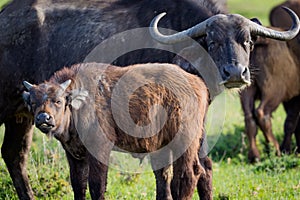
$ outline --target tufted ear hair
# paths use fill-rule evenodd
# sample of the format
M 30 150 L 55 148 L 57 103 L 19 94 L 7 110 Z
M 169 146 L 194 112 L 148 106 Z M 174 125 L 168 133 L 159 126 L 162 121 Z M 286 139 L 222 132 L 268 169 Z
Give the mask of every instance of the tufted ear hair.
M 75 89 L 77 90 L 72 90 L 71 94 L 67 97 L 67 101 L 69 105 L 70 105 L 76 110 L 80 109 L 83 106 L 84 102 L 85 104 L 89 95 L 88 91 L 84 89 Z
M 25 90 L 22 94 L 22 95 L 25 105 L 29 111 L 31 111 L 30 98 L 30 93 L 26 91 Z M 25 88 L 29 91 L 33 86 L 34 85 L 26 81 L 23 81 L 23 84 Z
M 30 93 L 26 91 L 24 91 L 22 95 L 25 105 L 29 111 L 31 111 L 30 100 Z

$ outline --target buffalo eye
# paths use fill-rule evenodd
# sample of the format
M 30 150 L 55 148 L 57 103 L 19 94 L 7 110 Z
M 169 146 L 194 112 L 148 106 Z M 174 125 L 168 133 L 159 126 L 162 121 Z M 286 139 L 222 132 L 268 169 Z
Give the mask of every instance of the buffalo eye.
M 250 45 L 250 50 L 251 52 L 254 48 L 254 43 L 251 39 L 249 43 Z
M 208 49 L 209 51 L 213 51 L 216 47 L 216 43 L 214 42 L 210 42 L 208 45 Z
M 55 99 L 54 104 L 59 107 L 62 105 L 62 101 L 60 100 L 56 100 Z
M 249 48 L 250 51 L 252 51 L 254 47 L 254 44 L 252 40 L 246 40 L 243 44 L 243 45 L 245 49 Z
M 33 107 L 33 109 L 36 105 L 36 103 L 31 103 L 31 107 Z

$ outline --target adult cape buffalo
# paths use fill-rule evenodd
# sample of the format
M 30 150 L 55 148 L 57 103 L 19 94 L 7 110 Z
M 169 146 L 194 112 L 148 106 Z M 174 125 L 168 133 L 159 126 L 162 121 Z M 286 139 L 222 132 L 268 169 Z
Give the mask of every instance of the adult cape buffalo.
M 83 61 L 92 49 L 105 39 L 119 32 L 139 27 L 148 27 L 152 19 L 159 13 L 166 12 L 167 16 L 160 22 L 158 26 L 180 31 L 179 35 L 163 36 L 155 29 L 156 21 L 153 25 L 152 34 L 157 40 L 167 43 L 174 43 L 184 40 L 186 35 L 194 38 L 206 49 L 216 63 L 223 80 L 220 84 L 224 84 L 227 88 L 240 87 L 250 82 L 250 73 L 248 68 L 250 51 L 253 45 L 253 40 L 257 34 L 280 40 L 287 40 L 292 38 L 299 32 L 299 19 L 291 11 L 287 11 L 291 17 L 294 24 L 289 31 L 281 32 L 271 30 L 263 27 L 239 15 L 225 15 L 226 11 L 214 1 L 180 0 L 126 0 L 98 1 L 54 0 L 50 1 L 38 0 L 15 0 L 5 7 L 0 14 L 0 68 L 1 72 L 0 83 L 0 124 L 5 124 L 5 134 L 2 149 L 2 156 L 8 168 L 18 195 L 22 199 L 34 199 L 33 193 L 30 187 L 26 171 L 26 161 L 32 138 L 33 124 L 32 115 L 25 109 L 21 95 L 23 91 L 22 81 L 26 80 L 32 83 L 37 83 L 49 78 L 52 73 L 62 67 Z M 118 65 L 126 65 L 134 63 L 157 62 L 172 62 L 174 55 L 167 52 L 140 50 L 127 55 L 114 63 Z M 138 37 L 142 42 L 147 35 Z M 122 41 L 126 44 L 134 41 Z M 148 41 L 157 45 L 154 41 Z
M 290 153 L 291 149 L 291 138 L 293 133 L 295 133 L 296 140 L 297 146 L 297 152 L 300 153 L 300 94 L 300 86 L 296 87 L 297 84 L 293 84 L 296 86 L 290 88 L 293 92 L 298 94 L 298 96 L 295 96 L 289 100 L 283 102 L 284 107 L 287 115 L 284 126 L 284 139 L 281 145 L 281 149 L 283 152 Z M 285 13 L 280 10 L 280 7 L 285 6 L 294 10 L 297 15 L 300 16 L 300 0 L 288 0 L 277 6 L 272 9 L 270 15 L 270 21 L 272 26 L 279 27 L 286 29 L 292 23 Z M 295 64 L 297 70 L 299 71 L 290 70 L 290 73 L 295 73 L 298 79 L 298 84 L 300 81 L 300 60 L 299 56 L 300 52 L 300 33 L 293 40 L 287 41 L 287 45 L 289 49 L 289 51 L 293 57 Z

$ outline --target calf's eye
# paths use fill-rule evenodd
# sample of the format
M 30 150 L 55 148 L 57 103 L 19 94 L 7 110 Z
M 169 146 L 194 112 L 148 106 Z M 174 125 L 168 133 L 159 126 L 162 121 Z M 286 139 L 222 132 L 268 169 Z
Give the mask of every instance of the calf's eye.
M 57 100 L 53 102 L 55 103 L 55 105 L 59 106 L 63 103 L 62 102 L 61 100 Z

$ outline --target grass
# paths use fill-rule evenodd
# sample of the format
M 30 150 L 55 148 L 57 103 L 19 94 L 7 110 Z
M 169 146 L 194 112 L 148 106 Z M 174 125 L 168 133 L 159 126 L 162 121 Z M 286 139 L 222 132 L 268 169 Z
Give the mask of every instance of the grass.
M 247 142 L 244 136 L 243 119 L 239 101 L 236 94 L 226 92 L 217 98 L 216 102 L 224 103 L 226 116 L 221 134 L 216 133 L 209 133 L 211 137 L 216 134 L 218 138 L 217 142 L 212 149 L 210 156 L 214 161 L 213 167 L 214 173 L 213 179 L 214 199 L 300 199 L 300 161 L 299 157 L 293 156 L 284 156 L 280 158 L 264 153 L 264 139 L 261 133 L 258 136 L 258 142 L 262 155 L 262 162 L 255 165 L 249 165 L 246 158 L 247 152 Z M 35 130 L 32 147 L 29 156 L 28 171 L 33 189 L 37 199 L 73 199 L 72 189 L 69 182 L 69 175 L 67 162 L 61 145 L 54 139 L 49 139 L 41 133 Z M 155 199 L 155 179 L 148 166 L 135 166 L 136 173 L 120 171 L 114 166 L 109 169 L 108 184 L 106 196 L 108 200 L 119 199 Z M 0 164 L 1 179 L 0 180 L 0 199 L 17 199 L 12 183 L 2 158 Z M 274 132 L 280 141 L 282 138 L 282 125 L 285 115 L 281 106 L 275 113 L 273 117 L 273 124 Z M 1 142 L 4 135 L 2 126 L 0 137 Z M 122 164 L 130 165 L 126 158 Z M 196 193 L 192 199 L 198 199 Z
M 249 1 L 243 0 L 228 0 L 228 7 L 231 13 L 237 13 L 242 15 L 248 18 L 257 18 L 261 21 L 263 25 L 269 25 L 268 14 L 270 12 L 271 8 L 283 2 L 282 0 L 253 0 Z
M 244 123 L 241 108 L 237 94 L 226 92 L 219 96 L 211 107 L 208 119 L 207 128 L 211 147 L 210 156 L 214 162 L 213 166 L 214 174 L 213 181 L 214 199 L 221 199 L 219 200 L 231 199 L 300 199 L 300 161 L 299 157 L 293 156 L 283 156 L 279 158 L 265 153 L 265 141 L 262 134 L 259 132 L 257 139 L 262 158 L 261 162 L 255 165 L 249 165 L 247 162 L 247 139 L 244 133 Z M 27 168 L 33 190 L 37 199 L 73 199 L 73 194 L 69 179 L 68 165 L 62 147 L 55 139 L 50 140 L 41 133 L 35 130 Z M 115 166 L 110 168 L 108 182 L 108 186 L 106 196 L 108 200 L 119 199 L 155 199 L 155 182 L 153 174 L 149 170 L 149 166 L 143 166 L 135 165 L 134 164 L 136 173 L 130 173 L 118 170 Z M 268 24 L 268 19 L 267 14 L 272 6 L 281 2 L 276 0 L 254 0 L 250 1 L 240 0 L 229 0 L 229 8 L 232 13 L 240 13 L 250 18 L 255 17 L 259 18 L 264 24 Z M 0 159 L 0 199 L 9 200 L 17 198 L 13 185 L 3 160 L 4 159 Z M 285 116 L 282 106 L 273 114 L 273 132 L 281 143 L 283 136 L 283 123 Z M 0 129 L 0 143 L 2 143 L 4 135 L 2 126 Z M 134 165 L 126 162 L 126 157 L 123 164 L 129 167 Z M 0 8 L 6 1 L 0 0 Z M 197 195 L 194 195 L 193 199 L 198 199 Z M 89 193 L 87 198 L 90 199 Z
M 0 0 L 0 9 L 1 9 L 9 2 L 11 1 L 9 0 Z

